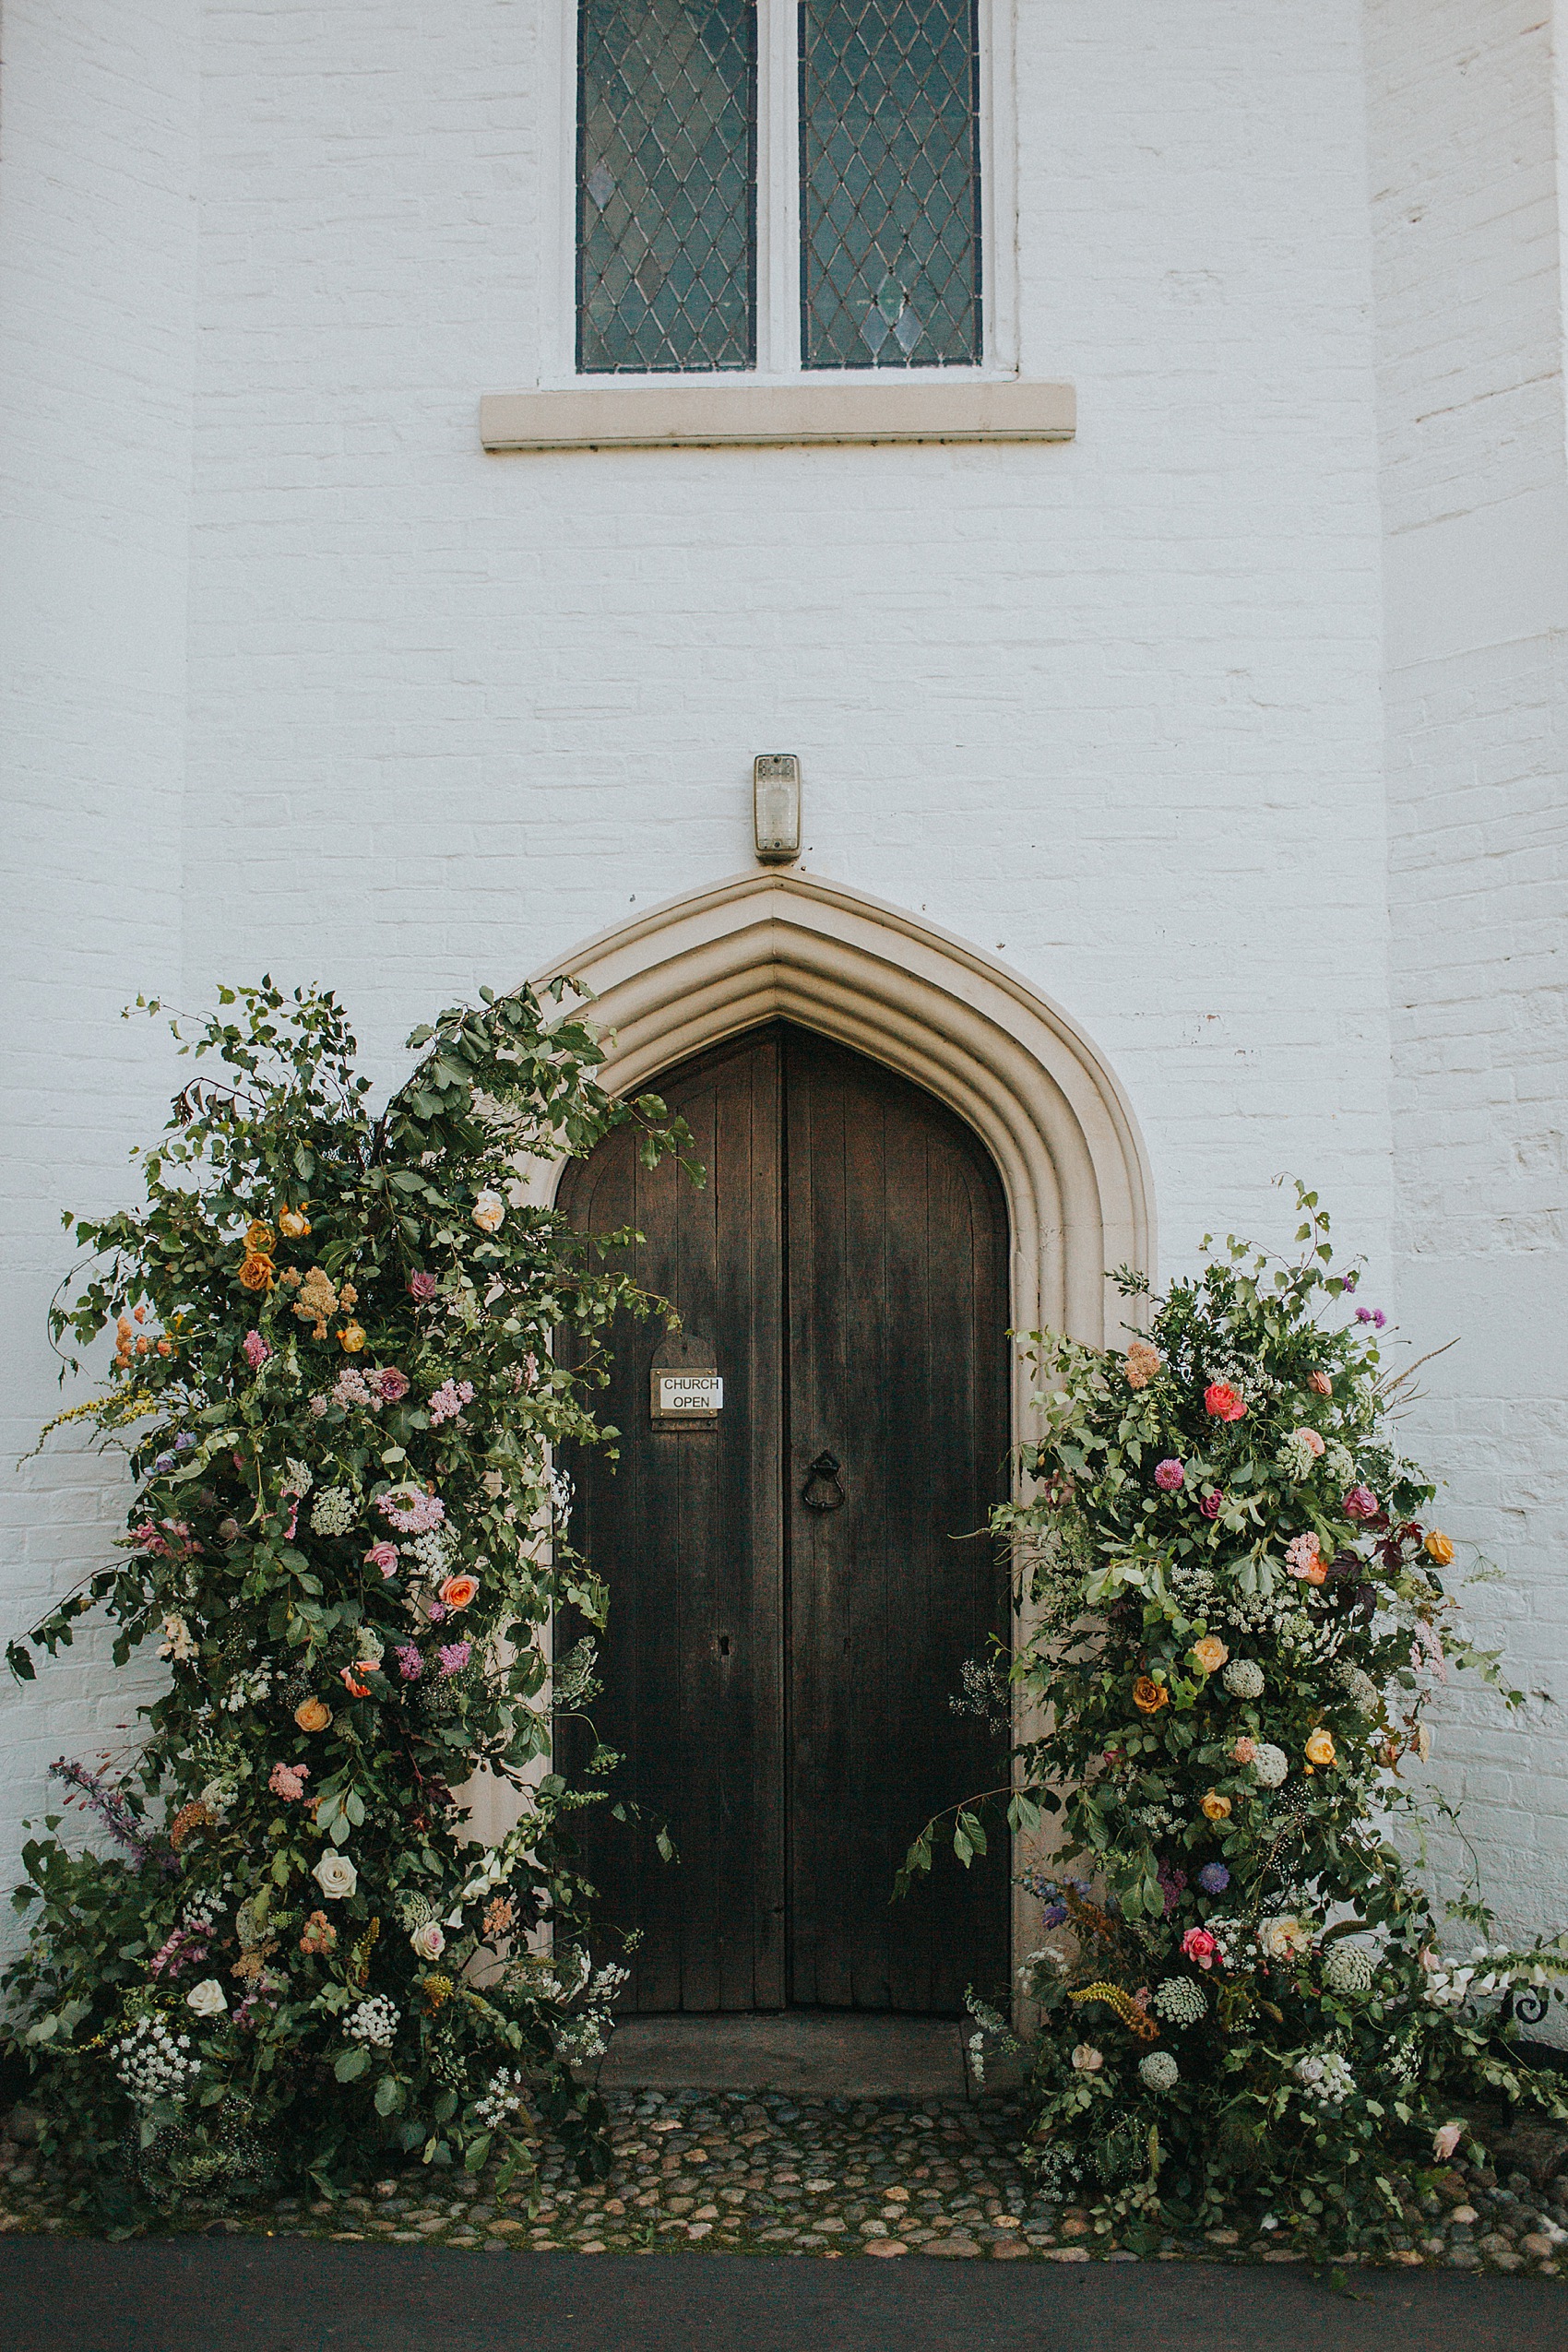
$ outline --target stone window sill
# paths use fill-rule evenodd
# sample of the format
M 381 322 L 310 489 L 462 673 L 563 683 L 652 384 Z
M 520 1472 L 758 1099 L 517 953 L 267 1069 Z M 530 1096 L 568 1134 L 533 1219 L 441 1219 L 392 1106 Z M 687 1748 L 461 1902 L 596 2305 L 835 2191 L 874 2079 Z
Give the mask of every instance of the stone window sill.
M 600 384 L 578 388 L 489 394 L 481 399 L 480 434 L 487 452 L 529 452 L 646 447 L 1069 441 L 1075 433 L 1075 391 L 1070 383 L 971 379 L 951 382 L 763 385 L 745 381 L 629 387 Z

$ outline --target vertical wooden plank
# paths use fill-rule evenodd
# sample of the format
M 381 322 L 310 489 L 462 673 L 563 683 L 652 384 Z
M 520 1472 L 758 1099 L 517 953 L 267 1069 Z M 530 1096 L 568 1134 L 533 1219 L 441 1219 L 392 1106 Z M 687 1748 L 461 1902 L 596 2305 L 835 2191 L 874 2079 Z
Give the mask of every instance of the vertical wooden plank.
M 692 1126 L 707 1180 L 699 1191 L 674 1169 L 641 1170 L 626 1136 L 611 1136 L 563 1188 L 563 1205 L 577 1222 L 601 1230 L 632 1222 L 647 1237 L 632 1260 L 642 1284 L 672 1301 L 688 1330 L 712 1341 L 727 1393 L 717 1430 L 655 1430 L 648 1417 L 648 1371 L 662 1326 L 624 1319 L 613 1335 L 614 1361 L 605 1413 L 623 1431 L 618 1474 L 591 1451 L 574 1467 L 580 1485 L 573 1531 L 612 1591 L 598 1729 L 626 1759 L 613 1784 L 617 1795 L 668 1821 L 682 1859 L 673 1867 L 659 1862 L 650 1830 L 615 1824 L 605 1807 L 582 1816 L 585 1852 L 609 1918 L 643 1930 L 628 2004 L 645 2010 L 771 2007 L 783 2003 L 782 1587 L 779 1510 L 782 1409 L 778 1039 L 770 1031 L 731 1044 L 662 1080 L 660 1089 Z M 563 1743 L 568 1759 L 583 1751 L 583 1735 Z
M 1004 1993 L 1008 1971 L 1005 1841 L 965 1875 L 950 1862 L 902 1904 L 890 1905 L 892 1878 L 908 1843 L 931 1814 L 996 1781 L 1005 1744 L 949 1707 L 964 1662 L 1007 1625 L 1005 1585 L 988 1540 L 962 1543 L 1006 1491 L 1006 1218 L 998 1178 L 977 1138 L 932 1098 L 859 1057 L 797 1032 L 787 1042 L 786 1089 L 790 1442 L 789 1540 L 790 1627 L 790 1855 L 793 1999 L 836 2005 L 956 2013 L 967 1986 Z M 799 1500 L 810 1461 L 826 1446 L 843 1463 L 844 1508 L 814 1515 Z

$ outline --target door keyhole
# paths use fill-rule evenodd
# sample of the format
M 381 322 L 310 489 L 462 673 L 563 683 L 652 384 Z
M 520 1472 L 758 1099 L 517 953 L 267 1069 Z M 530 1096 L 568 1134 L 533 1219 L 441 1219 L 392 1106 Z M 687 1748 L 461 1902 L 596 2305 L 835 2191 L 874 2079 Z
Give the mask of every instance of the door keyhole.
M 731 1655 L 731 1638 L 728 1634 L 720 1634 L 718 1638 L 718 1649 L 720 1657 L 727 1657 Z

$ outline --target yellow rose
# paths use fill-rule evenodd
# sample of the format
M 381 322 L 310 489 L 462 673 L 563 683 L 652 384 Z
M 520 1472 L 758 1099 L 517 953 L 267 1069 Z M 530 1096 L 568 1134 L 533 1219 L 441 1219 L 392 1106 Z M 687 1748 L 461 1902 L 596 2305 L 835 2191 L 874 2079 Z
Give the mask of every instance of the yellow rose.
M 291 1239 L 299 1239 L 307 1236 L 311 1230 L 310 1224 L 302 1208 L 297 1210 L 286 1206 L 279 1214 L 279 1227 L 283 1235 Z
M 1169 1703 L 1169 1692 L 1148 1676 L 1140 1676 L 1134 1683 L 1133 1694 L 1135 1706 L 1147 1716 L 1157 1713 Z
M 1455 1555 L 1455 1547 L 1452 1539 L 1439 1530 L 1432 1530 L 1425 1538 L 1424 1550 L 1436 1565 L 1446 1566 L 1453 1562 Z
M 240 1286 L 252 1292 L 260 1292 L 271 1289 L 275 1278 L 275 1271 L 272 1260 L 265 1254 L 249 1252 L 244 1259 L 238 1276 Z
M 1211 1789 L 1201 1800 L 1201 1811 L 1209 1821 L 1217 1822 L 1228 1818 L 1231 1812 L 1231 1801 L 1229 1798 Z
M 268 1254 L 274 1247 L 275 1237 L 272 1228 L 259 1220 L 252 1220 L 248 1226 L 244 1237 L 244 1245 L 246 1252 L 255 1254 Z
M 350 1354 L 362 1351 L 366 1345 L 366 1333 L 356 1322 L 345 1326 L 339 1335 L 341 1348 Z
M 1229 1655 L 1227 1645 L 1218 1636 L 1206 1635 L 1193 1645 L 1192 1655 L 1206 1674 L 1214 1674 L 1228 1661 Z
M 1334 1741 L 1327 1730 L 1320 1728 L 1310 1736 L 1305 1746 L 1306 1758 L 1315 1766 L 1328 1766 L 1336 1760 Z

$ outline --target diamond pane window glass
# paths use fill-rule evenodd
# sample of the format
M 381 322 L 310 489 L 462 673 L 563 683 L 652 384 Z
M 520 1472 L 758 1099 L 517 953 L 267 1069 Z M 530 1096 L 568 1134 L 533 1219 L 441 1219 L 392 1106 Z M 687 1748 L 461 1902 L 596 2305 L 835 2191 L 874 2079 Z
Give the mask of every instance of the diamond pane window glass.
M 982 357 L 978 20 L 976 0 L 805 0 L 801 12 L 801 167 L 802 364 L 838 368 L 977 364 Z
M 755 0 L 580 0 L 579 23 L 577 365 L 584 372 L 744 369 L 755 362 Z

